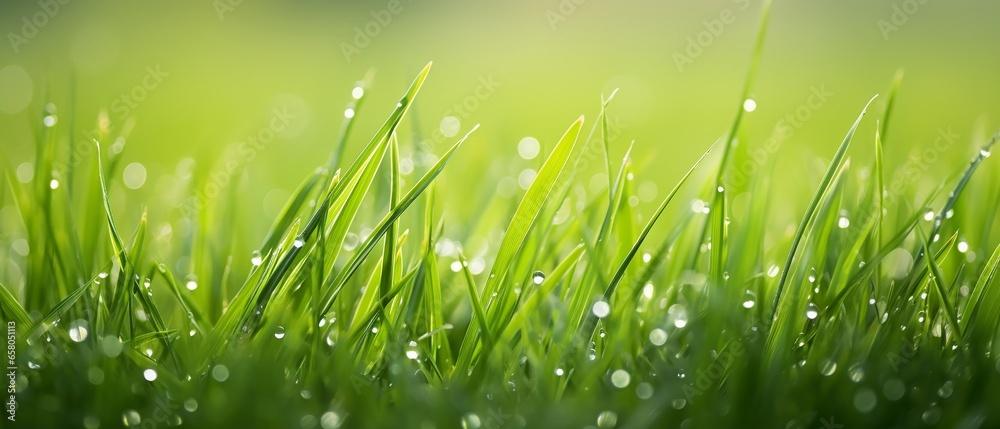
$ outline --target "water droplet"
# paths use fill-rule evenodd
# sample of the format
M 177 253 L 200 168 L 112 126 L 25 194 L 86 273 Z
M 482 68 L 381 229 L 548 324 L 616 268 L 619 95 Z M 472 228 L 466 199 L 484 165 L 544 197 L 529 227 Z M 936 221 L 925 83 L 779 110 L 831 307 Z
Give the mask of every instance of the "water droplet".
M 123 345 L 120 339 L 117 336 L 109 335 L 101 338 L 101 348 L 103 352 L 106 356 L 114 358 L 118 356 L 122 351 Z
M 128 410 L 123 413 L 123 422 L 125 427 L 138 427 L 141 423 L 141 417 L 139 413 L 134 410 Z
M 757 105 L 754 99 L 749 98 L 744 101 L 743 105 L 743 109 L 747 112 L 752 112 L 756 109 Z
M 686 400 L 684 399 L 673 399 L 671 403 L 672 407 L 679 410 L 685 407 L 686 405 Z
M 474 413 L 468 413 L 463 416 L 461 420 L 461 425 L 462 429 L 477 429 L 481 427 L 481 421 L 478 415 Z
M 598 415 L 597 420 L 597 424 L 600 429 L 607 429 L 612 428 L 616 425 L 617 421 L 617 414 L 612 411 L 603 411 Z
M 866 413 L 871 412 L 877 404 L 877 398 L 874 392 L 868 388 L 861 388 L 854 394 L 853 403 L 855 407 L 859 412 Z
M 654 392 L 653 386 L 648 383 L 643 382 L 639 384 L 636 388 L 636 394 L 639 398 L 644 400 L 652 397 Z
M 991 153 L 989 150 L 983 149 L 980 151 L 980 155 L 984 158 L 988 157 L 992 154 Z
M 755 302 L 752 300 L 748 300 L 743 302 L 743 307 L 747 309 L 751 309 L 753 306 L 754 308 Z
M 363 97 L 365 92 L 363 88 L 359 86 L 352 89 L 352 98 L 357 99 L 359 99 Z
M 276 329 L 274 334 L 275 338 L 279 339 L 283 339 L 285 336 L 285 329 L 284 327 L 279 325 Z
M 817 318 L 819 314 L 818 308 L 817 308 L 815 304 L 811 303 L 810 302 L 807 306 L 806 313 L 806 317 L 811 320 Z
M 961 253 L 965 253 L 968 251 L 969 247 L 968 243 L 964 241 L 962 241 L 957 244 L 957 250 Z
M 929 425 L 933 425 L 937 423 L 940 419 L 942 412 L 941 408 L 935 406 L 928 409 L 922 415 L 922 419 L 925 423 Z
M 186 283 L 186 288 L 191 291 L 192 291 L 196 290 L 198 286 L 197 282 L 197 278 L 193 274 L 188 276 Z
M 684 306 L 680 304 L 672 304 L 668 310 L 668 317 L 673 319 L 673 323 L 676 328 L 684 328 L 687 324 L 687 314 L 686 310 Z
M 626 371 L 622 369 L 619 369 L 614 371 L 611 375 L 611 382 L 615 387 L 620 388 L 624 388 L 628 386 L 631 380 L 630 374 Z
M 58 180 L 56 179 L 51 179 L 50 184 L 50 189 L 54 190 L 58 188 L 60 184 Z
M 847 229 L 850 225 L 850 220 L 846 217 L 843 216 L 839 218 L 838 223 L 838 227 L 842 229 Z
M 934 219 L 935 214 L 933 210 L 928 210 L 923 217 L 925 221 L 930 221 Z
M 541 271 L 535 271 L 532 275 L 532 282 L 537 285 L 539 285 L 543 283 L 545 279 L 545 274 Z
M 647 252 L 643 254 L 642 258 L 644 263 L 648 263 L 651 261 L 652 255 L 649 253 Z
M 189 336 L 193 337 L 194 336 L 197 334 L 196 330 L 193 329 L 189 331 Z
M 146 380 L 151 382 L 156 380 L 157 378 L 157 372 L 153 369 L 147 369 L 143 371 L 143 376 Z
M 657 346 L 662 346 L 666 341 L 668 337 L 667 333 L 663 329 L 657 328 L 650 331 L 649 338 L 651 343 Z
M 772 278 L 776 277 L 779 273 L 780 269 L 777 265 L 773 264 L 768 268 L 767 276 Z
M 855 364 L 857 365 L 852 366 L 848 371 L 849 378 L 855 383 L 859 383 L 864 380 L 865 376 L 864 370 L 860 364 Z
M 302 238 L 296 238 L 293 242 L 293 246 L 296 248 L 301 248 L 304 246 L 305 242 Z
M 43 118 L 43 123 L 45 127 L 49 127 L 50 128 L 54 126 L 57 122 L 57 117 L 54 115 L 48 115 L 44 117 Z
M 820 371 L 822 375 L 826 376 L 830 376 L 834 374 L 837 368 L 836 362 L 830 359 L 824 359 L 820 365 Z
M 528 160 L 533 159 L 539 154 L 540 149 L 540 145 L 538 140 L 533 137 L 525 137 L 519 141 L 518 146 L 518 152 L 520 156 L 524 159 Z
M 340 416 L 336 412 L 332 411 L 328 411 L 321 415 L 320 422 L 322 429 L 334 429 L 339 428 L 342 422 Z
M 953 394 L 954 390 L 953 383 L 949 380 L 944 383 L 938 391 L 938 395 L 942 398 L 948 398 Z
M 883 388 L 883 393 L 885 397 L 891 401 L 895 401 L 900 399 L 904 396 L 905 392 L 905 386 L 903 382 L 897 379 L 890 379 L 884 383 Z
M 599 301 L 593 304 L 592 310 L 593 314 L 599 318 L 607 317 L 610 312 L 610 307 L 608 303 L 603 301 Z
M 260 251 L 258 250 L 254 250 L 251 257 L 251 264 L 255 267 L 260 266 L 262 263 L 262 255 Z
M 555 373 L 556 375 L 560 377 L 564 375 L 564 370 L 561 368 L 556 368 Z
M 225 365 L 220 364 L 215 366 L 214 366 L 211 372 L 213 378 L 217 381 L 222 382 L 226 381 L 229 377 L 230 373 L 228 369 Z
M 72 341 L 77 342 L 81 342 L 85 340 L 88 335 L 88 330 L 89 324 L 86 320 L 80 319 L 74 321 L 69 324 L 69 335 Z

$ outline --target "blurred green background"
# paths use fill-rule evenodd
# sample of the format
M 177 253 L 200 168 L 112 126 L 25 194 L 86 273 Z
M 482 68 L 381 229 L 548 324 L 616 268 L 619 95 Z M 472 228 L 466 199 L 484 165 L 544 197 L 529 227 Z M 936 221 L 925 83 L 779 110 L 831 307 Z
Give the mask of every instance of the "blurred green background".
M 537 168 L 562 131 L 581 113 L 595 119 L 601 97 L 621 88 L 611 110 L 616 160 L 632 139 L 645 188 L 642 204 L 655 204 L 693 161 L 729 128 L 737 109 L 760 14 L 760 2 L 747 0 L 701 1 L 516 0 L 508 2 L 411 0 L 358 2 L 223 0 L 198 2 L 110 1 L 3 1 L 0 22 L 6 43 L 0 49 L 0 144 L 20 176 L 30 178 L 34 147 L 34 139 L 47 102 L 53 102 L 61 139 L 81 141 L 105 109 L 112 130 L 121 129 L 129 118 L 135 121 L 123 153 L 124 163 L 142 165 L 125 170 L 125 182 L 139 186 L 112 189 L 116 209 L 133 225 L 141 206 L 149 206 L 153 225 L 190 190 L 177 184 L 190 176 L 206 177 L 240 153 L 238 143 L 268 127 L 276 109 L 289 112 L 290 122 L 246 164 L 246 172 L 234 180 L 247 197 L 240 210 L 258 236 L 306 172 L 324 163 L 332 150 L 356 81 L 374 71 L 374 83 L 359 114 L 347 157 L 356 152 L 388 114 L 414 74 L 430 60 L 435 65 L 404 131 L 422 138 L 430 151 L 438 154 L 457 139 L 434 137 L 434 130 L 456 132 L 454 117 L 462 134 L 479 122 L 483 126 L 444 173 L 440 192 L 450 223 L 467 221 L 486 197 L 514 195 L 516 179 L 525 168 Z M 757 108 L 745 118 L 737 164 L 746 161 L 745 148 L 761 147 L 785 116 L 808 104 L 814 90 L 829 93 L 782 142 L 776 166 L 779 191 L 806 193 L 815 186 L 816 158 L 828 159 L 865 102 L 876 93 L 885 93 L 898 68 L 906 72 L 885 150 L 890 175 L 912 154 L 934 144 L 940 130 L 951 130 L 961 138 L 940 155 L 951 162 L 929 168 L 908 186 L 931 188 L 958 171 L 1000 115 L 998 3 L 971 0 L 777 1 L 774 6 L 759 76 L 752 94 Z M 870 159 L 876 114 L 868 117 L 851 153 Z M 529 160 L 518 156 L 518 142 L 528 135 L 541 141 L 541 155 Z

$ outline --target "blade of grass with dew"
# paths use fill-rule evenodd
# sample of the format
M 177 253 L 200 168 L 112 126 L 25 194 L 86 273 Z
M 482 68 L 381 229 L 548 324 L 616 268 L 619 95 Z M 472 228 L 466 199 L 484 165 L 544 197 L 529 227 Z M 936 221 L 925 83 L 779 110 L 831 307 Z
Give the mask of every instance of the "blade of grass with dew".
M 866 105 L 848 132 L 834 156 L 799 225 L 792 239 L 790 248 L 777 287 L 771 308 L 771 316 L 766 320 L 784 320 L 789 316 L 784 316 L 789 310 L 782 311 L 782 302 L 783 290 L 788 279 L 788 275 L 797 251 L 802 239 L 810 225 L 814 223 L 818 207 L 824 199 L 834 182 L 836 177 L 842 170 L 847 150 L 860 123 L 871 103 L 875 98 L 874 96 Z M 793 327 L 780 323 L 773 323 L 765 347 L 765 353 L 769 361 L 775 355 L 779 345 L 787 335 L 787 331 Z M 798 294 L 792 294 L 793 298 Z M 789 307 L 786 303 L 785 308 Z
M 506 296 L 512 292 L 512 288 L 503 282 L 516 253 L 522 246 L 530 229 L 547 199 L 558 177 L 564 170 L 575 145 L 583 120 L 582 115 L 570 127 L 558 142 L 553 150 L 542 166 L 517 208 L 507 228 L 482 293 L 482 297 L 489 297 L 496 293 Z M 474 329 L 468 330 L 460 348 L 455 370 L 457 374 L 463 374 L 473 364 L 474 352 L 478 347 L 481 333 Z M 487 304 L 485 309 L 488 318 L 501 317 L 496 310 Z

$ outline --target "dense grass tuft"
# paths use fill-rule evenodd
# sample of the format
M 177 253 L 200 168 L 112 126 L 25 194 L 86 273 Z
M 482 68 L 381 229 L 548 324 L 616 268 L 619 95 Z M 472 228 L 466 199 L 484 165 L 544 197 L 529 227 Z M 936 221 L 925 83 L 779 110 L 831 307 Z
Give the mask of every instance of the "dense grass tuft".
M 346 119 L 329 161 L 307 175 L 250 255 L 233 255 L 235 201 L 259 197 L 235 184 L 199 210 L 172 213 L 118 212 L 111 196 L 121 176 L 119 134 L 103 119 L 91 143 L 99 149 L 83 159 L 69 158 L 60 126 L 39 126 L 33 179 L 23 182 L 3 157 L 7 193 L 0 202 L 14 204 L 24 231 L 0 236 L 4 249 L 20 233 L 29 251 L 7 254 L 15 283 L 0 286 L 0 309 L 15 341 L 17 420 L 21 427 L 404 427 L 439 428 L 564 427 L 823 427 L 997 427 L 1000 413 L 993 404 L 1000 393 L 1000 300 L 996 181 L 978 176 L 999 136 L 968 146 L 972 161 L 937 191 L 913 200 L 888 201 L 883 153 L 901 73 L 894 81 L 883 105 L 861 105 L 853 125 L 845 117 L 843 142 L 810 182 L 811 196 L 773 194 L 774 174 L 759 173 L 743 190 L 726 186 L 743 111 L 722 140 L 707 150 L 652 212 L 642 214 L 634 205 L 636 168 L 624 144 L 609 137 L 608 116 L 614 94 L 603 101 L 588 134 L 583 116 L 567 125 L 523 195 L 513 202 L 493 201 L 478 210 L 483 218 L 451 220 L 462 228 L 448 228 L 442 210 L 463 202 L 438 198 L 439 176 L 457 153 L 476 143 L 475 128 L 442 153 L 424 154 L 413 172 L 402 171 L 402 147 L 420 142 L 399 130 L 431 68 L 425 67 L 353 161 L 343 159 L 355 119 Z M 582 191 L 580 176 L 595 152 L 608 182 L 599 193 Z M 763 44 L 766 13 L 741 102 L 749 95 Z M 873 154 L 869 167 L 852 166 L 851 153 Z M 799 220 L 781 225 L 770 219 L 779 208 Z M 862 121 L 878 121 L 874 136 L 856 133 Z M 168 245 L 150 225 L 173 225 Z

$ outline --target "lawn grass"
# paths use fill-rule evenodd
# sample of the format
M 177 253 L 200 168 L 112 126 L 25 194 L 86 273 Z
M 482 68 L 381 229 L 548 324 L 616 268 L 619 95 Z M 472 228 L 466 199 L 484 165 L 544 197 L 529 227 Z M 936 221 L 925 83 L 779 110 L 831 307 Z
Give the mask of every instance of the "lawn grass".
M 754 175 L 739 206 L 726 182 L 744 112 L 740 109 L 728 133 L 692 165 L 652 213 L 639 213 L 629 201 L 637 195 L 631 147 L 609 136 L 608 116 L 615 94 L 602 98 L 596 119 L 553 125 L 566 128 L 522 196 L 481 220 L 447 219 L 441 209 L 467 202 L 444 200 L 436 189 L 455 185 L 437 180 L 457 152 L 477 143 L 476 128 L 411 173 L 402 173 L 401 146 L 419 143 L 399 130 L 431 69 L 430 64 L 418 74 L 382 126 L 373 132 L 354 161 L 343 158 L 347 144 L 359 142 L 347 117 L 330 159 L 307 174 L 251 255 L 232 255 L 234 200 L 260 197 L 237 185 L 191 213 L 116 213 L 108 190 L 120 185 L 122 151 L 111 126 L 97 127 L 93 154 L 75 163 L 62 143 L 65 127 L 38 125 L 33 180 L 22 182 L 4 155 L 5 190 L 0 203 L 16 205 L 30 252 L 7 255 L 21 274 L 19 284 L 0 285 L 0 308 L 16 344 L 17 423 L 19 427 L 302 427 L 536 428 L 553 427 L 751 427 L 755 428 L 1000 427 L 998 345 L 1000 248 L 994 239 L 997 180 L 980 179 L 977 170 L 997 168 L 988 158 L 997 136 L 969 146 L 969 165 L 935 166 L 955 173 L 936 193 L 889 202 L 884 164 L 891 113 L 903 76 L 896 77 L 878 110 L 859 99 L 857 119 L 845 118 L 842 142 L 812 182 L 812 195 L 774 194 L 775 172 Z M 609 182 L 600 193 L 579 192 L 582 172 L 595 152 Z M 485 252 L 488 268 L 473 271 L 462 243 L 500 230 Z M 150 219 L 169 220 L 176 230 L 174 247 L 151 243 Z M 767 22 L 766 11 L 739 107 L 751 92 Z M 767 220 L 779 204 L 793 209 L 799 220 L 780 229 Z M 465 237 L 445 236 L 447 222 L 469 223 Z M 878 121 L 874 136 L 856 133 L 862 121 Z M 870 166 L 852 165 L 852 153 L 873 154 Z

